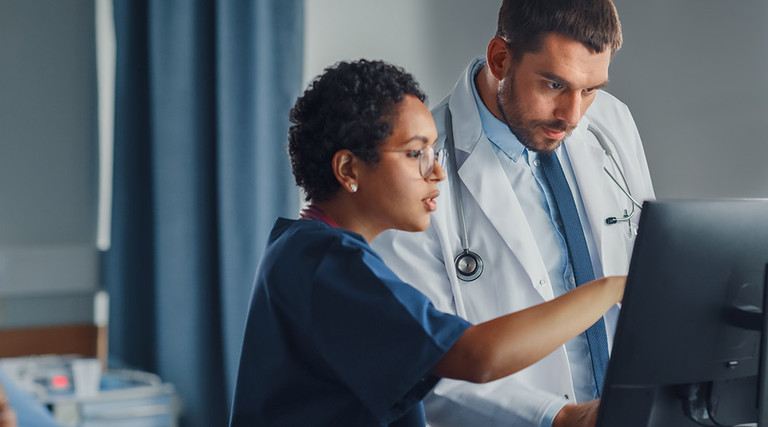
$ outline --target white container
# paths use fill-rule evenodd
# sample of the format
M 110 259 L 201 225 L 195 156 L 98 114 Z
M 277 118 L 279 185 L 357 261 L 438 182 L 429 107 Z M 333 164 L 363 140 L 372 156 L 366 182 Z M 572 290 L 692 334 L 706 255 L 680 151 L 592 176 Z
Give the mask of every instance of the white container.
M 100 360 L 93 358 L 85 358 L 83 359 L 76 359 L 71 362 L 75 392 L 75 396 L 79 398 L 93 397 L 99 394 L 102 367 Z

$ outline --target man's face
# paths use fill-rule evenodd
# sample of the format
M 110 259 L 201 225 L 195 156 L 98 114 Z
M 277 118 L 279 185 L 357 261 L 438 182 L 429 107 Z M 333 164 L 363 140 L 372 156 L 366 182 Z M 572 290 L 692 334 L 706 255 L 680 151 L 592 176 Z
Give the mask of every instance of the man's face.
M 522 144 L 530 150 L 541 152 L 552 152 L 571 133 L 595 98 L 597 90 L 608 84 L 607 76 L 611 55 L 607 49 L 598 54 L 579 42 L 557 34 L 549 34 L 544 40 L 540 52 L 524 54 L 519 62 L 511 61 L 503 79 L 499 83 L 497 94 L 497 103 L 503 119 Z

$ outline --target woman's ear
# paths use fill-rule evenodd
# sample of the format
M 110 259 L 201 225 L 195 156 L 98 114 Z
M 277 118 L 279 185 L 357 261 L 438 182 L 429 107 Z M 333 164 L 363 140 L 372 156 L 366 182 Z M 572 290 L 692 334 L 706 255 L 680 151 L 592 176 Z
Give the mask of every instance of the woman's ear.
M 332 168 L 334 175 L 344 190 L 353 193 L 357 192 L 358 186 L 358 169 L 360 161 L 351 151 L 347 149 L 336 151 L 332 159 Z
M 511 65 L 512 57 L 512 53 L 507 43 L 503 38 L 495 37 L 489 42 L 486 55 L 487 59 L 487 63 L 491 72 L 496 79 L 500 81 L 505 77 L 508 69 Z

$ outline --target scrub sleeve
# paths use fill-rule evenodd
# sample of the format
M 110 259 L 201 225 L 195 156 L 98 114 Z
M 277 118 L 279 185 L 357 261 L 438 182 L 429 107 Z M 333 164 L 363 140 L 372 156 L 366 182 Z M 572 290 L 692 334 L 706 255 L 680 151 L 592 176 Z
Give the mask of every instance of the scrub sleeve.
M 425 296 L 399 279 L 370 247 L 352 232 L 340 238 L 339 245 L 331 245 L 317 267 L 311 298 L 312 337 L 323 358 L 335 373 L 379 420 L 386 423 L 393 422 L 418 404 L 439 379 L 428 374 L 431 369 L 469 326 L 463 319 L 437 311 Z

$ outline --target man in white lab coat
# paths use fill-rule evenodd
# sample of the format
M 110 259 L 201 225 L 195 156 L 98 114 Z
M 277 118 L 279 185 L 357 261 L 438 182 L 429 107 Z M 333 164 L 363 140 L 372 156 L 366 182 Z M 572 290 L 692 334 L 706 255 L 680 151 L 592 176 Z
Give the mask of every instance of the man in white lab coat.
M 438 143 L 456 147 L 449 155 L 449 179 L 444 181 L 430 228 L 424 233 L 386 232 L 372 243 L 388 264 L 401 278 L 426 294 L 440 310 L 457 314 L 475 324 L 546 301 L 582 283 L 578 280 L 574 261 L 558 200 L 549 176 L 541 170 L 545 156 L 554 158 L 567 184 L 588 255 L 586 263 L 595 277 L 626 274 L 639 216 L 635 203 L 655 197 L 639 134 L 627 106 L 600 89 L 607 85 L 609 61 L 622 42 L 621 27 L 611 0 L 505 0 L 501 8 L 497 35 L 489 43 L 485 58 L 472 62 L 450 95 L 432 110 L 439 134 Z M 443 379 L 424 403 L 430 426 L 587 426 L 595 423 L 603 377 L 590 339 L 584 333 L 538 363 L 510 377 L 483 386 Z M 458 277 L 455 258 L 468 249 L 482 259 L 482 272 L 476 279 Z M 603 342 L 610 348 L 618 314 L 616 306 L 594 327 L 601 330 Z

